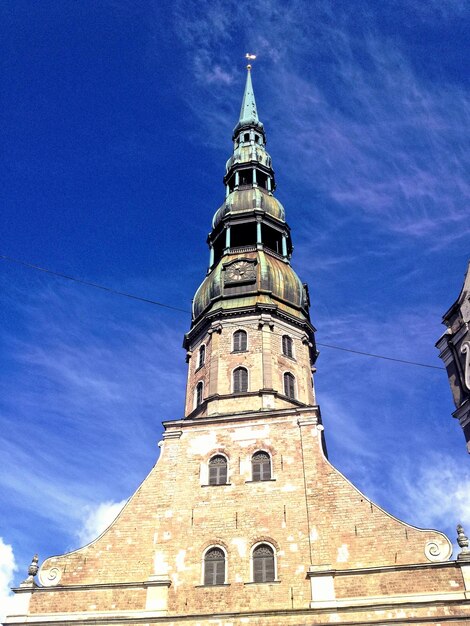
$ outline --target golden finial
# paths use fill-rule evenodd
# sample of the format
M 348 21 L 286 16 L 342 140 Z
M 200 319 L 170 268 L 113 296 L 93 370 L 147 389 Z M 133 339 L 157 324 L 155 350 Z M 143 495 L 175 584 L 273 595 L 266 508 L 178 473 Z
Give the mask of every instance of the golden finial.
M 256 59 L 256 54 L 246 53 L 245 58 L 250 61 Z M 247 66 L 247 70 L 251 70 L 252 66 L 253 65 L 249 64 Z

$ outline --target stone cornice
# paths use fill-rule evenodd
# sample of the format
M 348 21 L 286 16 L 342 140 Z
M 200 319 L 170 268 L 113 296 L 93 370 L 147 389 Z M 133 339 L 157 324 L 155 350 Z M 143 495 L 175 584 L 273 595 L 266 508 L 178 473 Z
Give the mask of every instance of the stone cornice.
M 433 562 L 423 563 L 390 565 L 366 567 L 346 569 L 335 569 L 328 566 L 320 566 L 311 565 L 307 575 L 308 579 L 314 576 L 333 576 L 360 575 L 378 573 L 383 573 L 405 571 L 422 569 L 459 568 L 465 563 L 454 560 L 453 561 Z
M 194 426 L 221 423 L 266 419 L 274 419 L 292 416 L 292 418 L 298 417 L 306 413 L 314 413 L 320 421 L 320 409 L 318 405 L 302 406 L 294 408 L 260 411 L 248 411 L 245 413 L 226 414 L 191 418 L 191 417 L 174 420 L 170 420 L 162 422 L 165 429 L 170 428 L 185 428 Z

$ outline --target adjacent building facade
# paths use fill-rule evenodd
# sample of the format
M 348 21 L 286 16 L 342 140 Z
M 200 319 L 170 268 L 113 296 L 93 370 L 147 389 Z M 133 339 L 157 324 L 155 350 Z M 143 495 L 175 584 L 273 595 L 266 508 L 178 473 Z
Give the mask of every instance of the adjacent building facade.
M 99 538 L 81 549 L 32 564 L 27 580 L 16 590 L 16 608 L 6 624 L 142 624 L 252 626 L 316 624 L 418 624 L 467 623 L 470 618 L 470 568 L 466 540 L 462 529 L 460 558 L 451 561 L 452 544 L 440 531 L 420 530 L 394 518 L 361 494 L 327 459 L 320 409 L 316 401 L 312 375 L 317 354 L 308 291 L 291 266 L 292 241 L 283 206 L 275 197 L 275 177 L 263 124 L 259 121 L 249 70 L 239 120 L 233 132 L 233 153 L 225 166 L 225 199 L 214 216 L 208 240 L 210 255 L 208 273 L 194 296 L 191 328 L 183 340 L 189 366 L 184 418 L 165 422 L 159 460 L 114 522 Z
M 436 344 L 440 352 L 439 356 L 445 364 L 456 409 L 452 415 L 459 420 L 464 433 L 468 452 L 470 453 L 470 264 L 469 262 L 460 294 L 455 302 L 443 316 L 443 324 L 448 328 Z

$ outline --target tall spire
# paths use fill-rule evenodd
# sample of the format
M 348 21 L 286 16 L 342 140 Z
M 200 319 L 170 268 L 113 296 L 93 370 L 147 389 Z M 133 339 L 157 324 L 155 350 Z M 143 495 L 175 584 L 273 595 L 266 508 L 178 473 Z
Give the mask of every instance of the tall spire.
M 240 113 L 239 120 L 234 130 L 234 134 L 241 128 L 249 126 L 253 126 L 262 129 L 264 125 L 259 121 L 254 93 L 251 77 L 251 65 L 247 64 L 247 74 L 245 88 Z
M 247 71 L 247 75 L 245 89 L 240 113 L 239 122 L 240 125 L 257 124 L 259 122 L 254 93 L 251 78 L 251 66 L 248 64 Z

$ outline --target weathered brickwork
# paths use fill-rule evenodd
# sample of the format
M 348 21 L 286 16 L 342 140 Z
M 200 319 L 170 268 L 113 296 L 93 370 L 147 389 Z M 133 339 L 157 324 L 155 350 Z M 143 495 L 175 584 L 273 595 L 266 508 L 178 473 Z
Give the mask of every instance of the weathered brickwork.
M 248 372 L 248 393 L 255 394 L 250 397 L 249 406 L 250 410 L 286 408 L 293 405 L 285 396 L 283 374 L 289 372 L 295 377 L 295 400 L 303 405 L 314 405 L 314 393 L 312 381 L 310 349 L 308 339 L 303 331 L 274 317 L 269 318 L 250 315 L 240 319 L 218 322 L 215 330 L 211 326 L 207 332 L 195 338 L 188 351 L 189 361 L 186 401 L 186 415 L 192 414 L 196 407 L 196 387 L 201 381 L 204 386 L 203 399 L 209 399 L 207 406 L 203 406 L 196 414 L 200 416 L 239 412 L 247 409 L 247 394 L 233 395 L 233 371 L 238 367 L 244 367 Z M 234 352 L 233 335 L 238 329 L 247 332 L 247 350 Z M 293 343 L 293 358 L 284 355 L 282 349 L 282 335 L 290 337 Z M 206 358 L 204 365 L 200 367 L 199 350 L 204 343 Z M 267 396 L 269 404 L 265 405 Z
M 253 414 L 215 420 L 194 419 L 168 423 L 160 460 L 110 528 L 92 544 L 64 556 L 50 558 L 42 565 L 41 580 L 46 581 L 49 570 L 57 567 L 59 587 L 33 593 L 30 605 L 31 614 L 76 612 L 146 610 L 147 592 L 141 585 L 155 575 L 167 581 L 165 616 L 194 615 L 310 610 L 316 615 L 299 622 L 283 616 L 282 623 L 322 623 L 324 608 L 316 606 L 311 580 L 331 575 L 334 580 L 334 602 L 381 597 L 453 595 L 464 598 L 465 588 L 460 567 L 453 563 L 429 563 L 425 547 L 431 543 L 444 559 L 448 557 L 448 542 L 439 532 L 418 530 L 390 516 L 361 494 L 329 463 L 323 454 L 315 407 L 308 410 L 284 410 L 264 416 Z M 275 547 L 278 577 L 274 583 L 252 583 L 251 548 L 261 540 Z M 203 552 L 210 546 L 222 546 L 227 553 L 227 577 L 224 586 L 203 586 Z M 228 485 L 207 485 L 207 463 L 214 453 L 223 453 L 228 459 Z M 252 482 L 251 457 L 258 450 L 266 450 L 272 458 L 272 480 Z M 135 588 L 105 589 L 93 585 L 139 582 Z M 250 619 L 250 624 L 281 623 L 269 616 Z M 85 591 L 65 589 L 69 586 L 90 585 Z M 378 614 L 375 609 L 367 612 L 372 622 Z M 422 608 L 413 608 L 417 618 Z M 380 568 L 362 571 L 356 568 Z M 437 616 L 444 614 L 434 607 Z

